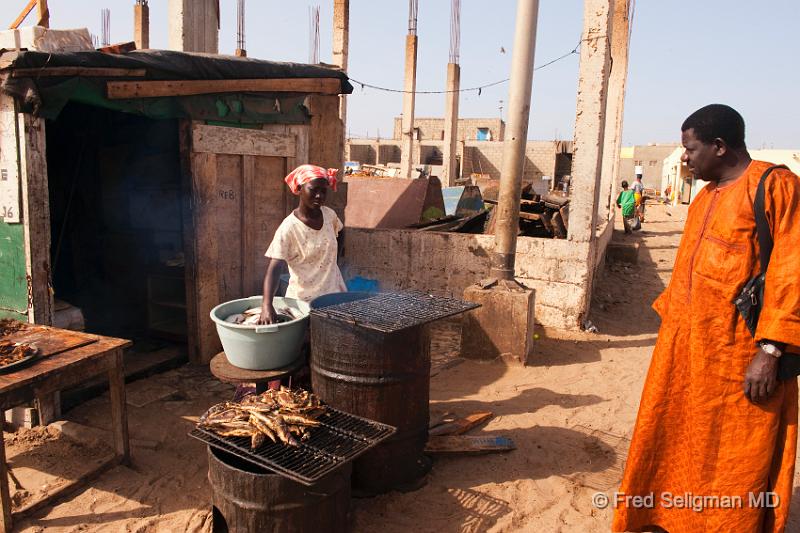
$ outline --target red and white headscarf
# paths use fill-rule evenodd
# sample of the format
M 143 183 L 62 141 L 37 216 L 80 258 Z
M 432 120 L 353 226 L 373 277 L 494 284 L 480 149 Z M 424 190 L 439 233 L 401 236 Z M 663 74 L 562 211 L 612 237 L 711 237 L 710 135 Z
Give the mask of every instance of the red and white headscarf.
M 338 169 L 327 169 L 314 165 L 306 164 L 298 167 L 285 177 L 285 181 L 293 194 L 298 195 L 302 186 L 312 180 L 321 178 L 326 180 L 331 188 L 336 191 L 337 180 L 336 176 Z

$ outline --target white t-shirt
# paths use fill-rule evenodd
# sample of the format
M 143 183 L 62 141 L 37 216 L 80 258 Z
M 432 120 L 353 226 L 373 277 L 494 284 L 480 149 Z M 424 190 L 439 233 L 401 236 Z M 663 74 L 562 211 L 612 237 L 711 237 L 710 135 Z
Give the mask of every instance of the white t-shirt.
M 312 229 L 304 223 L 293 213 L 286 217 L 277 230 L 265 255 L 270 258 L 287 261 L 290 277 L 286 297 L 309 301 L 321 295 L 346 291 L 346 287 L 337 262 L 337 235 L 344 226 L 332 209 L 322 206 L 323 224 L 320 230 Z

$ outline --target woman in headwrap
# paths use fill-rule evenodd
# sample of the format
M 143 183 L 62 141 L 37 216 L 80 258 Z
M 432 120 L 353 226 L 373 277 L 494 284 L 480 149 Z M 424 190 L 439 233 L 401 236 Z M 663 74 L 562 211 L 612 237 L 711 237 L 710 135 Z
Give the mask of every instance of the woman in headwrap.
M 290 279 L 285 297 L 308 301 L 325 294 L 346 291 L 346 287 L 337 263 L 337 236 L 344 226 L 334 211 L 323 205 L 329 188 L 336 190 L 336 169 L 326 169 L 312 165 L 301 165 L 284 178 L 292 193 L 299 196 L 299 206 L 281 223 L 265 255 L 270 259 L 264 280 L 262 309 L 259 323 L 268 324 L 276 322 L 276 313 L 271 301 L 278 287 L 279 276 L 285 264 L 289 267 Z

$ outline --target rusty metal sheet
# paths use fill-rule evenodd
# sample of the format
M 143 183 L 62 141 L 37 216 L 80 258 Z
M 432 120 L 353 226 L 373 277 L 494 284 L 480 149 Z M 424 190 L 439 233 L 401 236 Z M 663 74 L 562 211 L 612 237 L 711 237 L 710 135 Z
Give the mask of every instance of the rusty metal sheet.
M 348 227 L 371 228 L 404 228 L 420 222 L 426 202 L 429 183 L 429 179 L 376 178 L 349 177 L 347 181 L 348 187 L 348 200 L 345 212 L 345 219 Z M 441 203 L 443 211 L 443 199 Z

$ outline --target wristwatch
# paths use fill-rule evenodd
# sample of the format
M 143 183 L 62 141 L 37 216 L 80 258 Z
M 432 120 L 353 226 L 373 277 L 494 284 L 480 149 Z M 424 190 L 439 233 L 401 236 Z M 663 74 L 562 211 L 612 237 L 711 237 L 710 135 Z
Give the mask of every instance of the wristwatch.
M 783 354 L 782 350 L 779 347 L 772 343 L 763 341 L 759 343 L 760 348 L 766 353 L 776 358 L 780 358 Z

